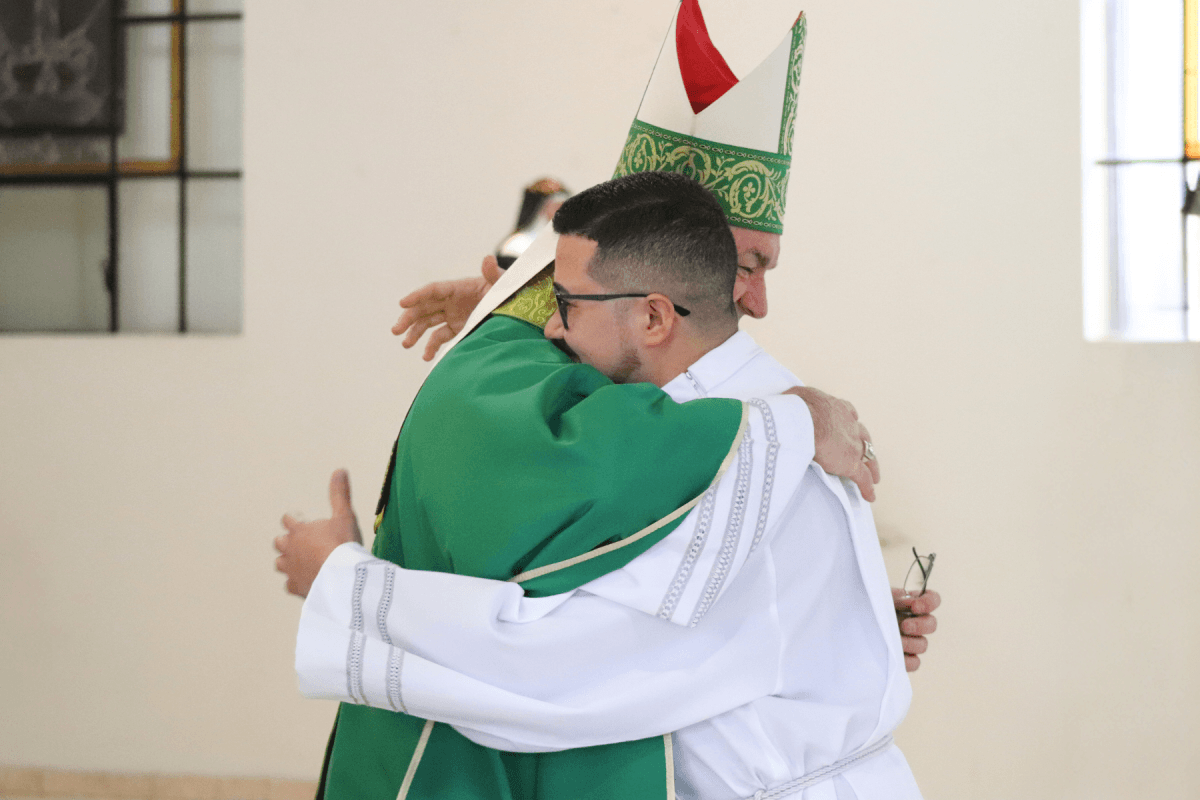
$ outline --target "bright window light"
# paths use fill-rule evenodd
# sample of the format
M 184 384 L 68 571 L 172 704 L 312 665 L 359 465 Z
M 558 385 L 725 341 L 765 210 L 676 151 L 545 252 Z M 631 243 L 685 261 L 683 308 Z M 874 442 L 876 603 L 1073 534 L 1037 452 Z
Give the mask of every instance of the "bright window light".
M 1197 0 L 1082 0 L 1082 119 L 1085 337 L 1094 341 L 1200 341 L 1197 288 L 1200 283 L 1200 216 L 1184 213 L 1198 176 L 1194 159 L 1200 159 L 1200 142 L 1197 138 Z

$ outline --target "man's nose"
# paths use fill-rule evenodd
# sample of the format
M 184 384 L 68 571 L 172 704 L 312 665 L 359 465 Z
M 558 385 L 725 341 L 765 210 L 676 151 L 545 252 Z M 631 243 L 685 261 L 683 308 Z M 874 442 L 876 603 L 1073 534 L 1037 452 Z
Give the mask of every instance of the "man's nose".
M 556 310 L 547 321 L 544 331 L 545 338 L 550 339 L 562 339 L 565 328 L 563 327 L 559 310 Z
M 737 303 L 739 307 L 746 315 L 756 319 L 760 319 L 766 316 L 768 308 L 765 281 L 765 277 L 761 274 L 754 274 L 747 279 L 746 289 Z

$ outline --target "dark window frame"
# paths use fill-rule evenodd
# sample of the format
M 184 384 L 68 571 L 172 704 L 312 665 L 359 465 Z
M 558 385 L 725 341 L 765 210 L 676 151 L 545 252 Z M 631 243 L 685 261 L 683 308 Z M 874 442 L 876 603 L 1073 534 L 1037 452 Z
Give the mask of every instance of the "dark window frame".
M 160 160 L 146 159 L 119 159 L 118 152 L 119 125 L 114 125 L 105 135 L 109 140 L 109 161 L 59 164 L 0 164 L 0 187 L 61 185 L 102 186 L 107 189 L 108 256 L 103 280 L 109 296 L 109 333 L 119 333 L 119 269 L 120 251 L 118 205 L 118 187 L 122 181 L 137 179 L 174 179 L 178 181 L 178 295 L 177 332 L 188 333 L 187 305 L 188 227 L 187 187 L 190 180 L 241 181 L 242 170 L 194 170 L 188 168 L 187 77 L 187 31 L 190 24 L 243 22 L 242 12 L 190 14 L 187 10 L 188 0 L 172 0 L 172 14 L 125 14 L 123 0 L 113 0 L 114 23 L 112 29 L 114 55 L 126 46 L 126 28 L 136 25 L 166 25 L 171 27 L 171 55 L 170 144 L 168 158 Z M 113 57 L 113 90 L 124 94 L 123 58 Z M 125 102 L 117 106 L 124 113 Z

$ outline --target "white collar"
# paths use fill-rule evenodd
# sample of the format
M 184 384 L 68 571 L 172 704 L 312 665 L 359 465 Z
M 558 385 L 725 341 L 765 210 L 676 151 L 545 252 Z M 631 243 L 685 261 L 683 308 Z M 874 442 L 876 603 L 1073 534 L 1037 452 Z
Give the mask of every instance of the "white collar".
M 756 356 L 764 352 L 749 334 L 739 330 L 719 345 L 703 355 L 683 372 L 665 385 L 662 389 L 678 403 L 707 396 L 717 387 L 724 383 Z

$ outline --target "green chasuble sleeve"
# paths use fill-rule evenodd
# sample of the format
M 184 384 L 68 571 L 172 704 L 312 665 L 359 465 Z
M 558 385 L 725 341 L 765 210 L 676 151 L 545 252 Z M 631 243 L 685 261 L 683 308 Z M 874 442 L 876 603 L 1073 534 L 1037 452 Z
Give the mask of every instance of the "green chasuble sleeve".
M 455 347 L 433 370 L 415 400 L 396 442 L 380 502 L 373 554 L 410 569 L 434 570 L 501 580 L 517 579 L 528 595 L 566 592 L 624 565 L 668 534 L 685 515 L 679 509 L 701 497 L 729 458 L 744 420 L 741 402 L 705 399 L 680 406 L 651 384 L 615 385 L 592 367 L 572 362 L 529 323 L 495 315 Z M 395 798 L 403 786 L 406 798 L 509 798 L 513 800 L 652 799 L 666 798 L 671 779 L 669 737 L 552 753 L 504 753 L 474 744 L 447 725 L 427 723 L 396 711 L 342 704 L 324 778 L 326 798 Z

